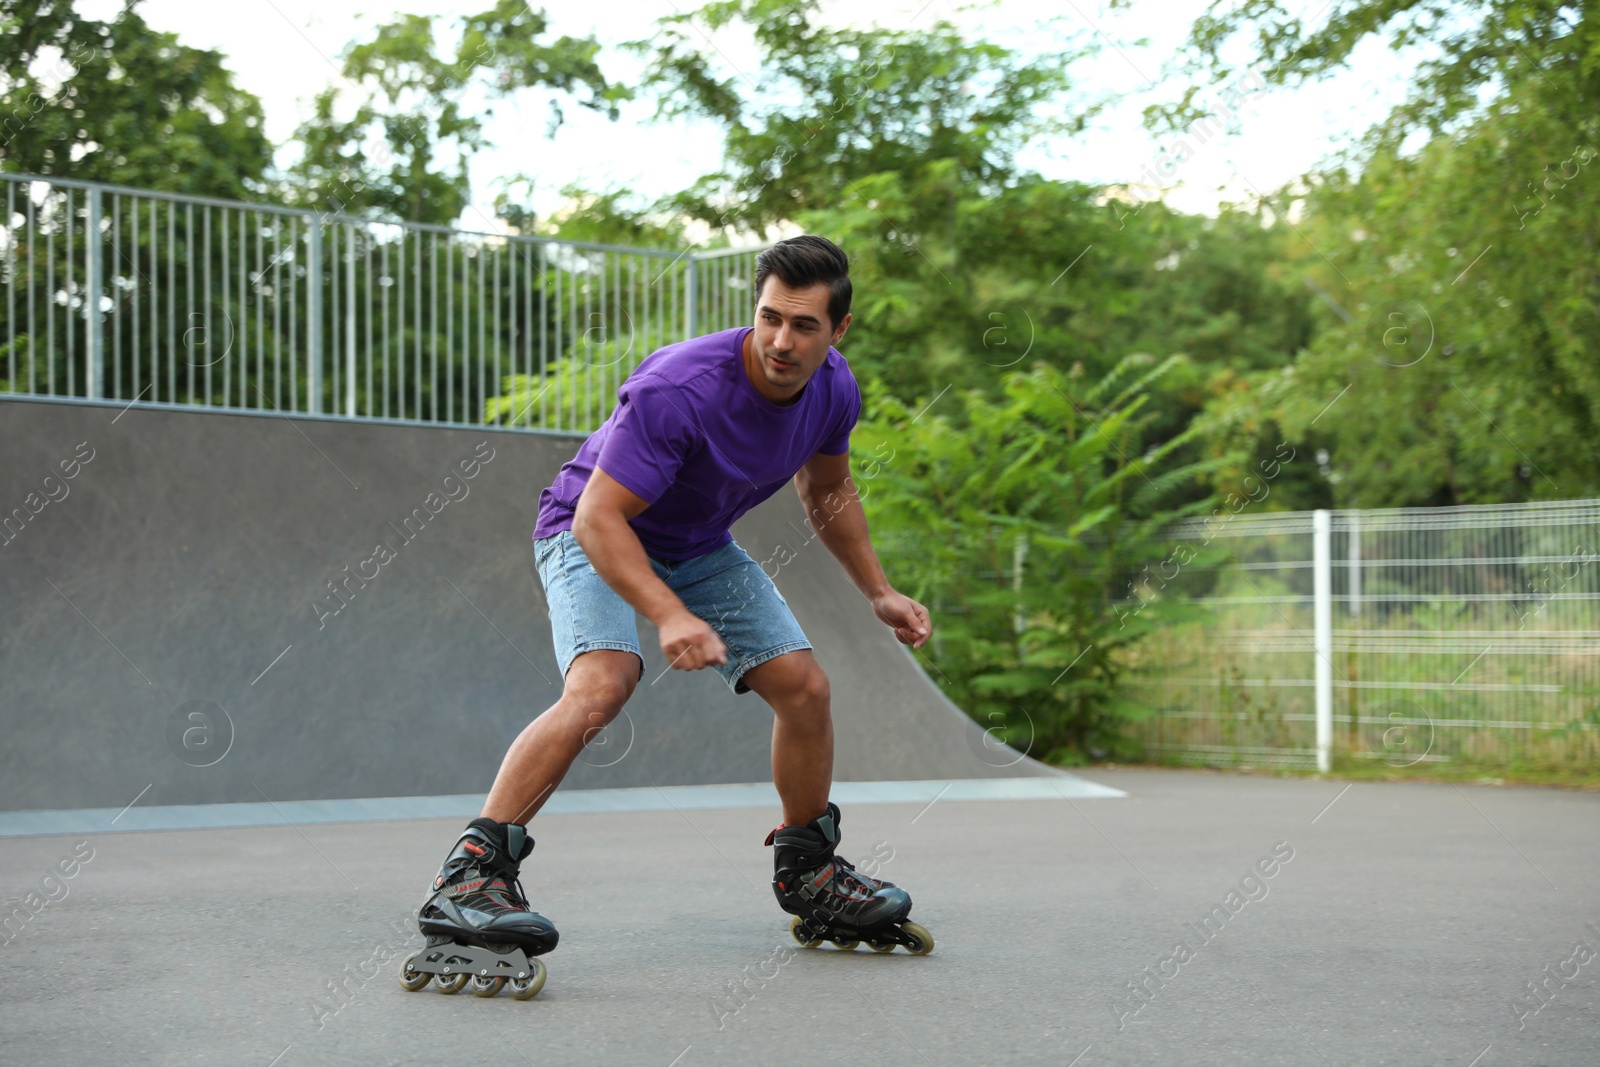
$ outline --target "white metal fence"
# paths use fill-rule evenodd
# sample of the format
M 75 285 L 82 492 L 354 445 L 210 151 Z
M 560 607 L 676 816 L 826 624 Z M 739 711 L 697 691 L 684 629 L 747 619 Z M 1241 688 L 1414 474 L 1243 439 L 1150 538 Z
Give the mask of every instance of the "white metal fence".
M 755 248 L 700 253 L 648 250 L 383 222 L 66 180 L 0 174 L 6 212 L 0 249 L 0 392 L 464 424 L 499 423 L 569 430 L 590 430 L 609 414 L 617 386 L 650 351 L 675 340 L 751 321 Z M 526 396 L 527 403 L 491 405 L 496 396 Z
M 1240 515 L 1186 524 L 1176 537 L 1197 552 L 1191 565 L 1135 587 L 1135 597 L 1178 596 L 1204 606 L 1205 621 L 1164 630 L 1142 646 L 1128 679 L 1139 697 L 1162 710 L 1140 728 L 1150 754 L 1183 762 L 1230 764 L 1315 763 L 1326 770 L 1334 759 L 1384 760 L 1396 766 L 1430 762 L 1572 766 L 1600 759 L 1600 566 L 1600 500 L 1495 506 Z

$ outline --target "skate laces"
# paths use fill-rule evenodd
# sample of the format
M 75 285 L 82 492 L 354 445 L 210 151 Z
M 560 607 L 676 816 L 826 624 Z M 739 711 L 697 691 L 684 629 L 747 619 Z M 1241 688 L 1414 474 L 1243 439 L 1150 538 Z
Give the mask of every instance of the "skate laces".
M 488 895 L 493 889 L 496 880 L 503 889 L 502 895 L 509 900 L 508 907 L 512 910 L 531 911 L 524 891 L 520 883 L 520 871 L 508 863 L 498 866 L 491 872 L 484 872 L 486 879 L 482 890 Z
M 854 889 L 858 888 L 870 895 L 876 893 L 878 889 L 882 888 L 882 883 L 866 875 L 859 873 L 853 863 L 836 855 L 831 860 L 839 866 L 836 875 L 836 880 L 848 888 Z
M 873 899 L 882 885 L 868 876 L 859 873 L 850 861 L 830 853 L 825 860 L 801 876 L 802 885 L 808 884 L 812 893 L 827 892 L 852 902 L 857 906 L 863 905 Z M 818 873 L 829 869 L 826 882 L 818 881 Z
M 469 869 L 474 869 L 482 880 L 479 886 L 470 892 L 484 895 L 495 901 L 497 895 L 505 899 L 502 906 L 509 910 L 532 911 L 520 881 L 520 871 L 518 866 L 503 858 L 500 848 L 487 849 L 485 855 L 474 855 L 470 863 L 457 868 L 457 875 Z

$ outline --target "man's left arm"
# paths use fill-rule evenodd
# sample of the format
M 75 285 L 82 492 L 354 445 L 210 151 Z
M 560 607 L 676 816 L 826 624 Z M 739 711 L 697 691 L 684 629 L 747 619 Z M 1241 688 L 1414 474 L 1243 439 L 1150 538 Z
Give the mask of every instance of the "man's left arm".
M 815 453 L 795 476 L 795 486 L 810 523 L 828 550 L 839 561 L 857 588 L 867 597 L 879 619 L 894 628 L 896 639 L 917 649 L 927 641 L 931 625 L 926 607 L 892 589 L 871 544 L 866 517 L 849 470 L 849 453 L 835 455 Z

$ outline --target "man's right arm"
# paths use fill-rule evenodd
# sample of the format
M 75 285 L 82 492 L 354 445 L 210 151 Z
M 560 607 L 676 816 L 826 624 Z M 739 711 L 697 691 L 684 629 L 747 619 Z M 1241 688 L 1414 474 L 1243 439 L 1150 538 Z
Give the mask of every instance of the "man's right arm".
M 692 613 L 652 569 L 644 547 L 628 522 L 650 505 L 596 465 L 577 503 L 571 531 L 595 570 L 610 587 L 659 629 L 662 649 L 671 666 L 687 671 L 726 662 L 726 648 L 711 627 Z

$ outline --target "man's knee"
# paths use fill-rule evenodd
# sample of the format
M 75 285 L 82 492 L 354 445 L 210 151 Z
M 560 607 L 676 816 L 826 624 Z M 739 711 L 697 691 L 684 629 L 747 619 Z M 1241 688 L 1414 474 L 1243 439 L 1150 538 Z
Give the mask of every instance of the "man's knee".
M 829 680 L 821 666 L 813 658 L 803 674 L 798 693 L 808 704 L 819 705 L 826 708 L 830 700 L 831 692 Z
M 801 650 L 777 657 L 752 669 L 745 676 L 746 684 L 776 707 L 790 707 L 806 710 L 827 710 L 831 694 L 829 678 L 809 650 Z
M 564 682 L 563 699 L 590 724 L 603 726 L 615 718 L 634 691 L 637 684 L 640 659 L 634 653 L 616 650 L 599 650 L 579 655 L 570 666 Z

